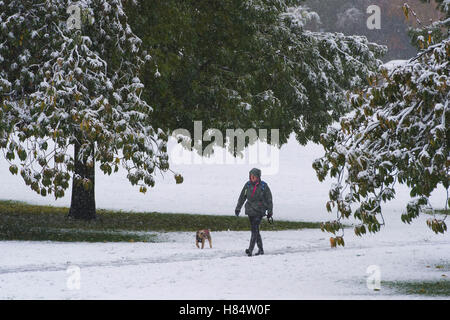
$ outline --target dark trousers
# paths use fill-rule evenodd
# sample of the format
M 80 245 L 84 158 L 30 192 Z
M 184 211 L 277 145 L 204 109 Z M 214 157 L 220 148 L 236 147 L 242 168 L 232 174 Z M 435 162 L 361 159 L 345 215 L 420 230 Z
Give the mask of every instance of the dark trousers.
M 263 217 L 261 216 L 249 216 L 250 223 L 251 227 L 251 237 L 249 247 L 249 251 L 252 252 L 255 246 L 255 242 L 257 245 L 259 250 L 263 251 L 263 246 L 262 239 L 260 233 L 259 227 Z

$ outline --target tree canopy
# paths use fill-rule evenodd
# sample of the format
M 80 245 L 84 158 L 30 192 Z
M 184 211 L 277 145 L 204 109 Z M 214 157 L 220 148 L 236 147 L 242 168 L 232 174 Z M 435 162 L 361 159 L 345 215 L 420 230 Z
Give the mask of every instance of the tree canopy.
M 11 164 L 10 171 L 14 174 L 20 173 L 27 185 L 43 196 L 52 193 L 57 198 L 62 197 L 69 186 L 70 173 L 75 171 L 74 183 L 81 184 L 87 189 L 92 188 L 93 180 L 76 172 L 76 162 L 81 160 L 85 166 L 94 168 L 96 161 L 104 173 L 110 174 L 121 165 L 128 171 L 128 178 L 132 184 L 139 184 L 143 188 L 154 185 L 153 173 L 156 168 L 167 169 L 168 165 L 165 142 L 152 127 L 150 121 L 151 106 L 141 98 L 143 85 L 139 77 L 140 68 L 149 57 L 140 50 L 141 41 L 129 27 L 121 1 L 92 0 L 78 3 L 80 11 L 81 29 L 69 29 L 66 23 L 70 1 L 13 1 L 0 1 L 0 147 Z M 73 157 L 67 148 L 72 145 L 78 146 L 77 153 Z
M 336 210 L 337 218 L 322 225 L 322 229 L 337 234 L 342 227 L 341 220 L 352 216 L 359 221 L 354 230 L 357 235 L 379 231 L 384 222 L 382 211 L 382 203 L 395 198 L 395 186 L 396 182 L 408 185 L 412 199 L 401 217 L 402 221 L 408 223 L 427 207 L 430 207 L 429 198 L 432 192 L 441 184 L 447 191 L 446 203 L 441 204 L 447 209 L 450 202 L 448 195 L 450 180 L 450 152 L 448 142 L 450 138 L 449 124 L 450 120 L 450 79 L 449 75 L 450 51 L 450 41 L 448 32 L 449 10 L 448 1 L 441 2 L 440 7 L 446 14 L 446 18 L 424 29 L 441 28 L 425 38 L 421 36 L 416 37 L 422 50 L 417 56 L 390 71 L 383 68 L 378 76 L 371 79 L 372 85 L 349 97 L 354 108 L 352 113 L 341 118 L 339 128 L 329 127 L 326 133 L 321 135 L 321 143 L 325 150 L 325 155 L 314 162 L 313 166 L 317 173 L 319 180 L 324 180 L 327 175 L 335 179 L 329 193 L 329 201 L 326 205 L 328 211 Z M 445 218 L 430 218 L 427 223 L 434 232 L 441 233 L 446 232 Z M 343 244 L 342 235 L 333 239 L 338 244 Z M 405 15 L 412 13 L 409 7 L 404 7 Z
M 130 23 L 143 42 L 143 47 L 152 52 L 156 64 L 146 66 L 143 77 L 145 86 L 144 95 L 156 105 L 153 119 L 157 125 L 169 130 L 185 128 L 193 132 L 193 120 L 202 120 L 204 127 L 222 130 L 229 128 L 278 128 L 280 132 L 280 144 L 285 143 L 291 133 L 295 132 L 298 141 L 305 145 L 309 140 L 316 141 L 327 126 L 349 110 L 350 105 L 345 98 L 345 90 L 363 85 L 382 62 L 378 59 L 385 51 L 384 47 L 369 42 L 363 37 L 331 33 L 310 32 L 304 28 L 305 23 L 318 17 L 302 6 L 302 1 L 271 1 L 261 0 L 251 1 L 229 0 L 207 2 L 166 0 L 162 1 L 140 1 L 137 7 L 129 6 Z

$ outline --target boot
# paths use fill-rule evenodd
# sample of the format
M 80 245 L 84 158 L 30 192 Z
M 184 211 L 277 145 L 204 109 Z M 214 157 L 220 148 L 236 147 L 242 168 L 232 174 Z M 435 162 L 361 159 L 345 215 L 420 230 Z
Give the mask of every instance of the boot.
M 251 249 L 246 249 L 245 252 L 249 257 L 253 255 L 252 254 L 250 250 Z
M 260 235 L 261 234 L 258 234 L 257 241 L 258 252 L 254 255 L 263 255 L 264 253 L 262 239 Z

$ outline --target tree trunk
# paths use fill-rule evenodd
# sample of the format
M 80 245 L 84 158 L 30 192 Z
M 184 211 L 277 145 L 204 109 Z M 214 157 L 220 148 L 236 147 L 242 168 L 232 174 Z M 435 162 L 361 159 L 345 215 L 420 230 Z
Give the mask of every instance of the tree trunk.
M 76 219 L 91 220 L 96 218 L 95 191 L 95 163 L 90 167 L 85 164 L 89 156 L 85 156 L 83 159 L 79 159 L 80 146 L 79 142 L 75 142 L 75 149 L 74 153 L 75 167 L 73 178 L 72 191 L 71 206 L 69 212 L 69 217 Z M 91 183 L 88 185 L 85 179 L 89 179 Z M 92 147 L 92 155 L 95 153 Z M 76 179 L 76 177 L 80 177 L 80 179 Z

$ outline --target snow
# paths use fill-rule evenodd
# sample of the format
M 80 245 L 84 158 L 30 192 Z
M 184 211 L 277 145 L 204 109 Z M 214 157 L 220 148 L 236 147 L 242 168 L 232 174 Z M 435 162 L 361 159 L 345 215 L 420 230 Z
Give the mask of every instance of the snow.
M 404 65 L 409 61 L 407 60 L 393 60 L 388 62 L 383 65 L 389 72 L 397 67 Z
M 423 296 L 410 296 L 383 285 L 383 281 L 435 281 L 450 276 L 450 233 L 436 235 L 426 225 L 426 216 L 421 216 L 409 225 L 400 222 L 400 217 L 410 197 L 405 188 L 397 188 L 396 199 L 383 207 L 386 224 L 377 234 L 357 238 L 350 228 L 345 231 L 346 247 L 331 249 L 328 240 L 331 235 L 316 229 L 296 231 L 262 231 L 266 255 L 250 258 L 244 255 L 251 232 L 216 232 L 211 225 L 213 248 L 196 249 L 193 232 L 157 233 L 160 241 L 155 243 L 77 243 L 13 241 L 0 241 L 0 299 L 381 299 L 394 299 L 427 298 Z M 144 195 L 129 183 L 124 169 L 110 176 L 103 175 L 98 168 L 96 182 L 97 207 L 124 210 L 174 212 L 232 215 L 242 185 L 248 178 L 248 171 L 257 164 L 172 164 L 171 169 L 184 175 L 184 183 L 178 186 L 171 175 L 156 178 L 156 186 Z M 312 144 L 302 147 L 292 138 L 280 149 L 277 173 L 261 176 L 270 185 L 274 198 L 274 219 L 321 221 L 333 219 L 334 214 L 327 213 L 325 208 L 331 181 L 318 182 L 311 162 L 323 154 L 322 147 Z M 10 175 L 7 162 L 2 158 L 0 162 L 0 198 L 26 201 L 32 203 L 68 206 L 70 202 L 70 189 L 62 199 L 43 198 L 30 191 L 19 177 Z M 381 291 L 369 290 L 366 283 L 369 276 L 367 268 L 373 265 L 378 266 L 381 273 Z M 70 268 L 74 266 L 80 268 L 80 289 L 69 289 Z M 432 202 L 437 207 L 444 204 L 445 190 L 433 193 Z M 168 146 L 169 154 L 174 145 L 172 140 Z M 445 269 L 437 269 L 435 265 L 444 265 Z
M 262 232 L 266 255 L 250 258 L 243 255 L 249 236 L 249 232 L 212 232 L 213 248 L 197 249 L 194 244 L 194 233 L 174 233 L 162 234 L 167 242 L 155 243 L 71 243 L 4 241 L 0 243 L 1 257 L 14 257 L 14 259 L 2 258 L 0 269 L 0 299 L 274 299 L 399 299 L 424 298 L 420 296 L 407 296 L 381 284 L 381 291 L 374 291 L 367 288 L 368 267 L 377 266 L 381 273 L 381 281 L 437 281 L 449 275 L 448 263 L 450 256 L 450 238 L 448 234 L 435 236 L 424 227 L 424 218 L 407 226 L 391 219 L 389 230 L 384 230 L 382 235 L 370 235 L 360 239 L 348 232 L 345 248 L 331 249 L 324 233 L 318 230 L 270 232 Z M 69 277 L 68 270 L 77 266 L 80 271 L 80 290 L 69 289 L 67 282 Z M 444 265 L 446 269 L 437 269 L 436 265 Z

